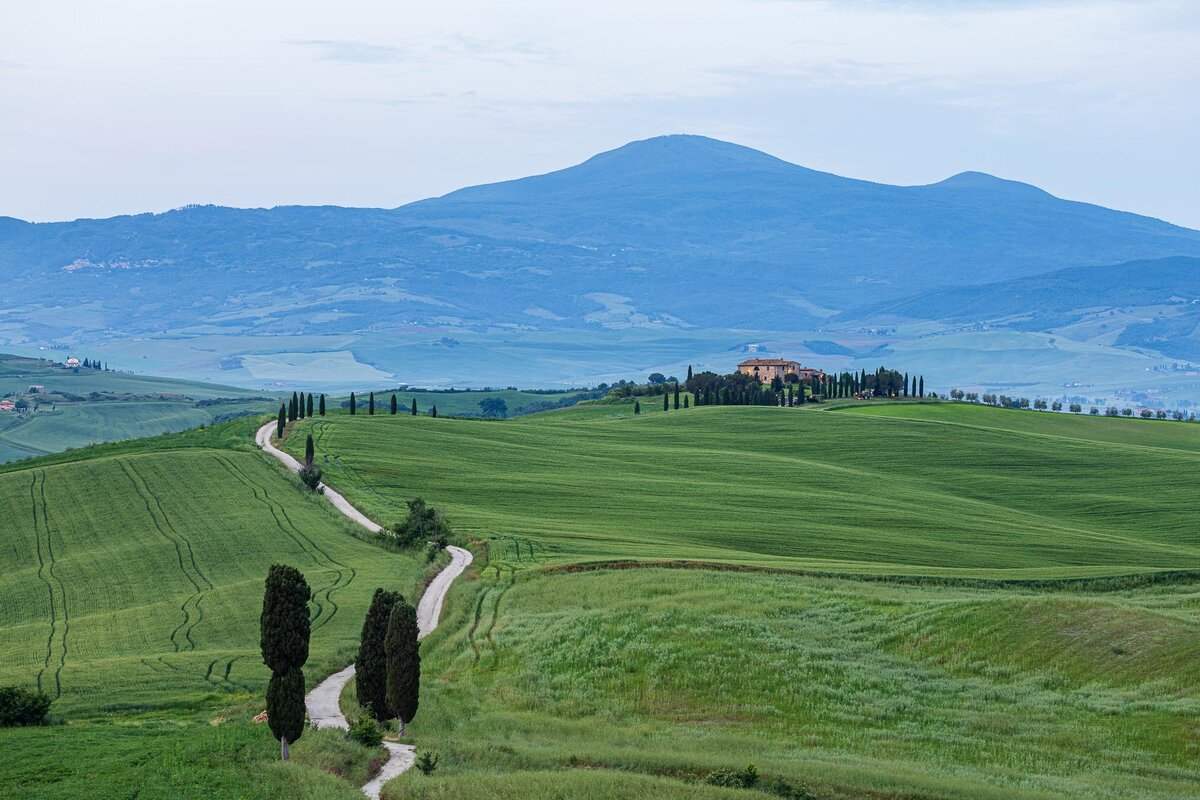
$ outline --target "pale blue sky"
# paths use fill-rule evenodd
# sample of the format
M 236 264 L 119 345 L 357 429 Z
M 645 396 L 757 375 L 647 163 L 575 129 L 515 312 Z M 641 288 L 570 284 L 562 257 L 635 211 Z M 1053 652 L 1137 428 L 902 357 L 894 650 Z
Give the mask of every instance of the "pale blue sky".
M 10 4 L 0 12 L 0 213 L 38 221 L 166 209 L 191 202 L 264 207 L 288 203 L 393 206 L 467 185 L 549 171 L 632 140 L 664 133 L 698 133 L 739 142 L 810 167 L 888 183 L 929 183 L 970 168 L 1036 184 L 1054 193 L 1200 227 L 1200 4 L 1192 0 L 969 1 L 677 0 L 398 3 L 394 2 L 112 2 Z

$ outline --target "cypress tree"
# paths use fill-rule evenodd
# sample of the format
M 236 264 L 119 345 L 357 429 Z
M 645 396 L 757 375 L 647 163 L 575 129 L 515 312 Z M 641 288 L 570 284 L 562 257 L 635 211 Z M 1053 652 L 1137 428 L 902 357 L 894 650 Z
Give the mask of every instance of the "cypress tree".
M 640 401 L 635 400 L 634 411 L 633 413 L 636 415 L 640 415 L 641 411 L 640 406 Z
M 906 372 L 904 376 L 904 382 L 903 397 L 909 397 L 909 374 Z
M 414 396 L 411 402 L 411 415 L 415 417 L 418 413 L 417 402 Z
M 290 411 L 290 420 L 295 421 L 299 416 L 299 412 L 298 408 L 299 404 L 297 394 L 294 390 L 291 400 Z
M 924 380 L 923 375 L 919 377 L 919 388 L 918 397 L 923 399 L 925 393 L 924 390 Z
M 787 403 L 788 407 L 794 406 L 794 396 L 793 385 L 789 384 L 787 388 Z
M 286 414 L 286 407 L 281 403 L 277 421 L 277 429 L 276 434 L 278 439 L 282 440 L 284 436 L 287 421 Z
M 391 612 L 397 603 L 403 602 L 402 595 L 377 587 L 363 624 L 356 664 L 355 682 L 358 701 L 378 723 L 390 719 L 386 698 L 387 660 L 384 644 Z
M 297 407 L 297 415 L 299 419 L 305 419 L 305 393 L 300 392 Z
M 683 400 L 683 408 L 686 409 L 689 407 L 689 397 L 688 395 L 684 395 Z
M 323 418 L 326 414 L 326 405 L 325 396 L 326 395 L 322 394 L 319 399 L 319 413 Z
M 305 463 L 308 465 L 312 465 L 315 457 L 315 451 L 313 438 L 311 434 L 309 434 L 306 439 L 305 450 Z
M 418 709 L 420 676 L 419 632 L 415 609 L 405 602 L 397 602 L 391 611 L 384 643 L 387 662 L 386 699 L 389 712 L 400 720 L 400 731 L 402 735 L 404 725 L 412 721 Z
M 307 402 L 307 415 L 309 418 L 313 417 L 313 394 L 309 392 Z
M 430 414 L 432 418 L 436 418 L 437 416 L 437 409 L 436 405 L 433 405 L 431 409 L 431 414 Z
M 374 395 L 373 390 L 369 394 L 369 400 L 368 411 L 369 415 L 374 415 L 375 408 Z
M 271 566 L 267 576 L 260 624 L 262 660 L 272 672 L 267 694 L 268 722 L 273 735 L 280 740 L 282 760 L 288 760 L 289 746 L 302 736 L 305 716 L 303 666 L 308 659 L 311 628 L 308 607 L 311 590 L 301 573 L 294 567 L 276 564 Z
M 398 410 L 398 406 L 397 397 L 395 394 L 392 394 L 390 400 L 390 411 L 391 415 L 396 415 Z
M 664 390 L 663 399 L 663 410 L 668 412 L 669 408 L 669 397 Z
M 692 365 L 689 364 L 687 372 L 687 380 L 690 384 L 693 378 L 693 370 Z
M 680 408 L 680 387 L 677 381 L 674 385 L 674 409 L 677 410 Z
M 350 393 L 349 407 L 349 411 L 351 415 L 356 415 L 356 397 L 354 392 Z

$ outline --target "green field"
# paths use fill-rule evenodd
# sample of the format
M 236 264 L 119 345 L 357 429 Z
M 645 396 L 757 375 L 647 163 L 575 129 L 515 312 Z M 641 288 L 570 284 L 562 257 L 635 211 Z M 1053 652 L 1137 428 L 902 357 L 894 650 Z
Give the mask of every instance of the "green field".
M 419 414 L 428 414 L 433 406 L 437 407 L 439 415 L 475 417 L 483 416 L 478 403 L 490 398 L 503 400 L 507 408 L 507 416 L 511 417 L 548 410 L 553 406 L 569 405 L 595 393 L 582 390 L 545 392 L 525 391 L 517 389 L 442 391 L 414 389 L 380 391 L 376 393 L 377 414 L 390 414 L 390 395 L 396 394 L 400 414 L 410 414 L 412 401 L 416 399 Z M 364 392 L 357 395 L 360 408 L 365 408 L 369 393 Z M 346 398 L 339 398 L 338 403 L 346 402 Z
M 526 542 L 525 557 L 550 562 L 636 558 L 743 563 L 808 570 L 1022 579 L 1080 577 L 1195 568 L 1200 557 L 1200 509 L 1190 498 L 1200 456 L 1185 448 L 1100 441 L 1072 430 L 1077 424 L 1100 427 L 1113 421 L 963 407 L 979 424 L 933 424 L 929 420 L 763 407 L 707 407 L 634 417 L 619 406 L 594 406 L 500 423 L 449 419 L 333 416 L 299 423 L 288 447 L 300 455 L 305 432 L 312 431 L 326 479 L 380 521 L 398 518 L 406 499 L 417 495 L 446 510 L 462 532 L 482 537 L 516 537 Z M 1044 424 L 1039 434 L 1004 429 L 991 423 L 1015 414 Z M 1143 425 L 1148 432 L 1196 436 L 1200 427 Z M 920 414 L 919 406 L 896 406 L 896 413 Z
M 524 781 L 525 770 L 561 770 L 551 786 L 527 785 L 527 798 L 664 796 L 647 788 L 626 795 L 603 786 L 631 772 L 695 781 L 710 770 L 755 764 L 764 777 L 806 787 L 820 798 L 989 798 L 1011 800 L 1062 798 L 1175 798 L 1199 796 L 1200 628 L 1194 613 L 1200 594 L 1196 584 L 1098 593 L 889 583 L 717 571 L 644 568 L 554 574 L 527 572 L 514 581 L 482 577 L 455 587 L 450 615 L 424 646 L 426 669 L 439 678 L 428 687 L 412 732 L 419 746 L 440 752 L 444 780 L 464 793 L 439 792 L 421 775 L 406 775 L 389 785 L 389 798 L 483 796 Z
M 207 425 L 237 416 L 271 411 L 278 401 L 275 396 L 233 387 L 199 382 L 89 369 L 70 369 L 51 361 L 0 354 L 0 398 L 23 399 L 31 405 L 29 413 L 0 412 L 0 463 L 78 448 L 93 444 L 149 436 Z M 45 394 L 27 394 L 30 385 L 45 386 Z

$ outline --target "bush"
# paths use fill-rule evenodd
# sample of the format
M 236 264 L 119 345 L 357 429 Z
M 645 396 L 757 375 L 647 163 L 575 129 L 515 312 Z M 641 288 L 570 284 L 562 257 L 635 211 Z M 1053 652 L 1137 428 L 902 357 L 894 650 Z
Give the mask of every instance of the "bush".
M 377 747 L 381 745 L 383 740 L 383 732 L 371 717 L 360 717 L 350 725 L 347 734 L 351 739 L 367 747 Z
M 704 783 L 716 786 L 748 789 L 753 788 L 758 781 L 757 769 L 753 764 L 749 764 L 745 769 L 738 771 L 724 769 L 712 771 L 705 776 Z
M 432 755 L 427 751 L 421 753 L 416 762 L 416 766 L 424 775 L 429 776 L 436 770 L 438 762 L 438 755 Z
M 443 546 L 448 539 L 450 532 L 449 524 L 438 510 L 428 507 L 422 498 L 416 498 L 407 502 L 409 513 L 405 520 L 394 526 L 392 530 L 399 542 L 406 547 L 413 547 L 428 542 Z
M 311 491 L 316 492 L 321 482 L 322 472 L 319 468 L 311 464 L 306 464 L 299 470 L 298 475 L 302 483 Z
M 803 785 L 797 785 L 777 779 L 763 783 L 762 788 L 767 792 L 788 800 L 818 800 L 817 795 Z
M 0 727 L 38 725 L 44 722 L 53 700 L 50 696 L 40 691 L 10 686 L 0 688 Z

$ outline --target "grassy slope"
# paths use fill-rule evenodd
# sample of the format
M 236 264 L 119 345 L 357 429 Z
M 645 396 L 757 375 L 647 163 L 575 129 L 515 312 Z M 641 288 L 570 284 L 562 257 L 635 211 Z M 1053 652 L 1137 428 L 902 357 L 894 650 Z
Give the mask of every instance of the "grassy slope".
M 490 397 L 505 400 L 509 416 L 516 416 L 533 406 L 577 397 L 583 393 L 576 391 L 540 393 L 506 389 L 491 391 L 432 391 L 413 389 L 412 390 L 376 392 L 377 414 L 385 414 L 389 412 L 391 395 L 396 393 L 400 414 L 410 413 L 412 399 L 417 400 L 419 414 L 428 413 L 432 406 L 437 406 L 439 415 L 480 416 L 479 402 Z M 367 392 L 358 396 L 361 404 L 365 407 Z M 338 398 L 337 403 L 344 402 L 345 398 Z
M 530 782 L 528 797 L 664 796 L 647 787 L 617 791 L 591 767 L 695 779 L 710 770 L 756 764 L 764 776 L 806 785 L 820 797 L 1024 800 L 1059 798 L 1175 798 L 1200 796 L 1195 716 L 1200 710 L 1200 629 L 1191 610 L 1200 599 L 1196 586 L 1158 587 L 1103 594 L 906 585 L 774 575 L 646 568 L 569 574 L 527 573 L 514 583 L 482 577 L 454 588 L 447 618 L 423 648 L 426 680 L 420 713 L 410 729 L 419 747 L 440 752 L 445 785 L 478 797 L 525 782 L 524 770 L 565 770 L 548 786 Z M 389 785 L 389 798 L 458 796 L 411 774 Z
M 379 753 L 348 744 L 336 733 L 305 734 L 290 766 L 276 765 L 277 749 L 265 727 L 247 722 L 261 708 L 267 673 L 258 652 L 262 581 L 270 563 L 291 563 L 301 568 L 316 591 L 311 655 L 306 669 L 310 683 L 351 659 L 365 607 L 375 586 L 389 586 L 413 594 L 424 562 L 387 551 L 354 537 L 353 527 L 252 448 L 253 421 L 241 420 L 202 430 L 101 446 L 0 467 L 0 640 L 0 684 L 40 685 L 57 698 L 51 713 L 66 717 L 68 725 L 0 731 L 0 795 L 25 798 L 128 798 L 131 787 L 141 787 L 141 798 L 279 797 L 348 798 L 359 796 L 354 786 L 325 772 L 362 782 Z
M 1103 426 L 1112 420 L 1061 419 L 1026 413 L 1047 426 L 1042 436 L 987 425 L 1000 411 L 970 407 L 981 425 L 937 424 L 905 419 L 772 408 L 704 408 L 635 417 L 613 406 L 594 406 L 504 422 L 335 415 L 299 424 L 298 432 L 313 431 L 325 477 L 378 520 L 398 519 L 405 499 L 418 495 L 446 510 L 459 529 L 482 537 L 519 537 L 539 560 L 565 561 L 620 558 L 709 560 L 821 570 L 1021 578 L 1075 577 L 1195 567 L 1200 551 L 1200 512 L 1190 500 L 1191 476 L 1200 464 L 1200 456 L 1186 449 L 1124 444 L 1056 434 L 1057 423 Z M 292 452 L 302 452 L 303 434 L 291 439 Z M 1200 431 L 1176 425 L 1182 435 Z
M 28 400 L 53 403 L 24 418 L 12 413 L 0 414 L 0 462 L 22 459 L 102 442 L 149 436 L 208 424 L 231 415 L 269 411 L 276 401 L 259 393 L 239 388 L 174 379 L 86 369 L 70 370 L 48 361 L 0 354 L 0 395 L 23 395 L 30 384 L 43 384 L 49 394 L 45 397 L 27 396 Z M 95 391 L 106 399 L 62 403 L 53 393 L 61 393 L 86 397 Z M 245 402 L 198 406 L 195 402 L 219 398 L 248 398 Z

